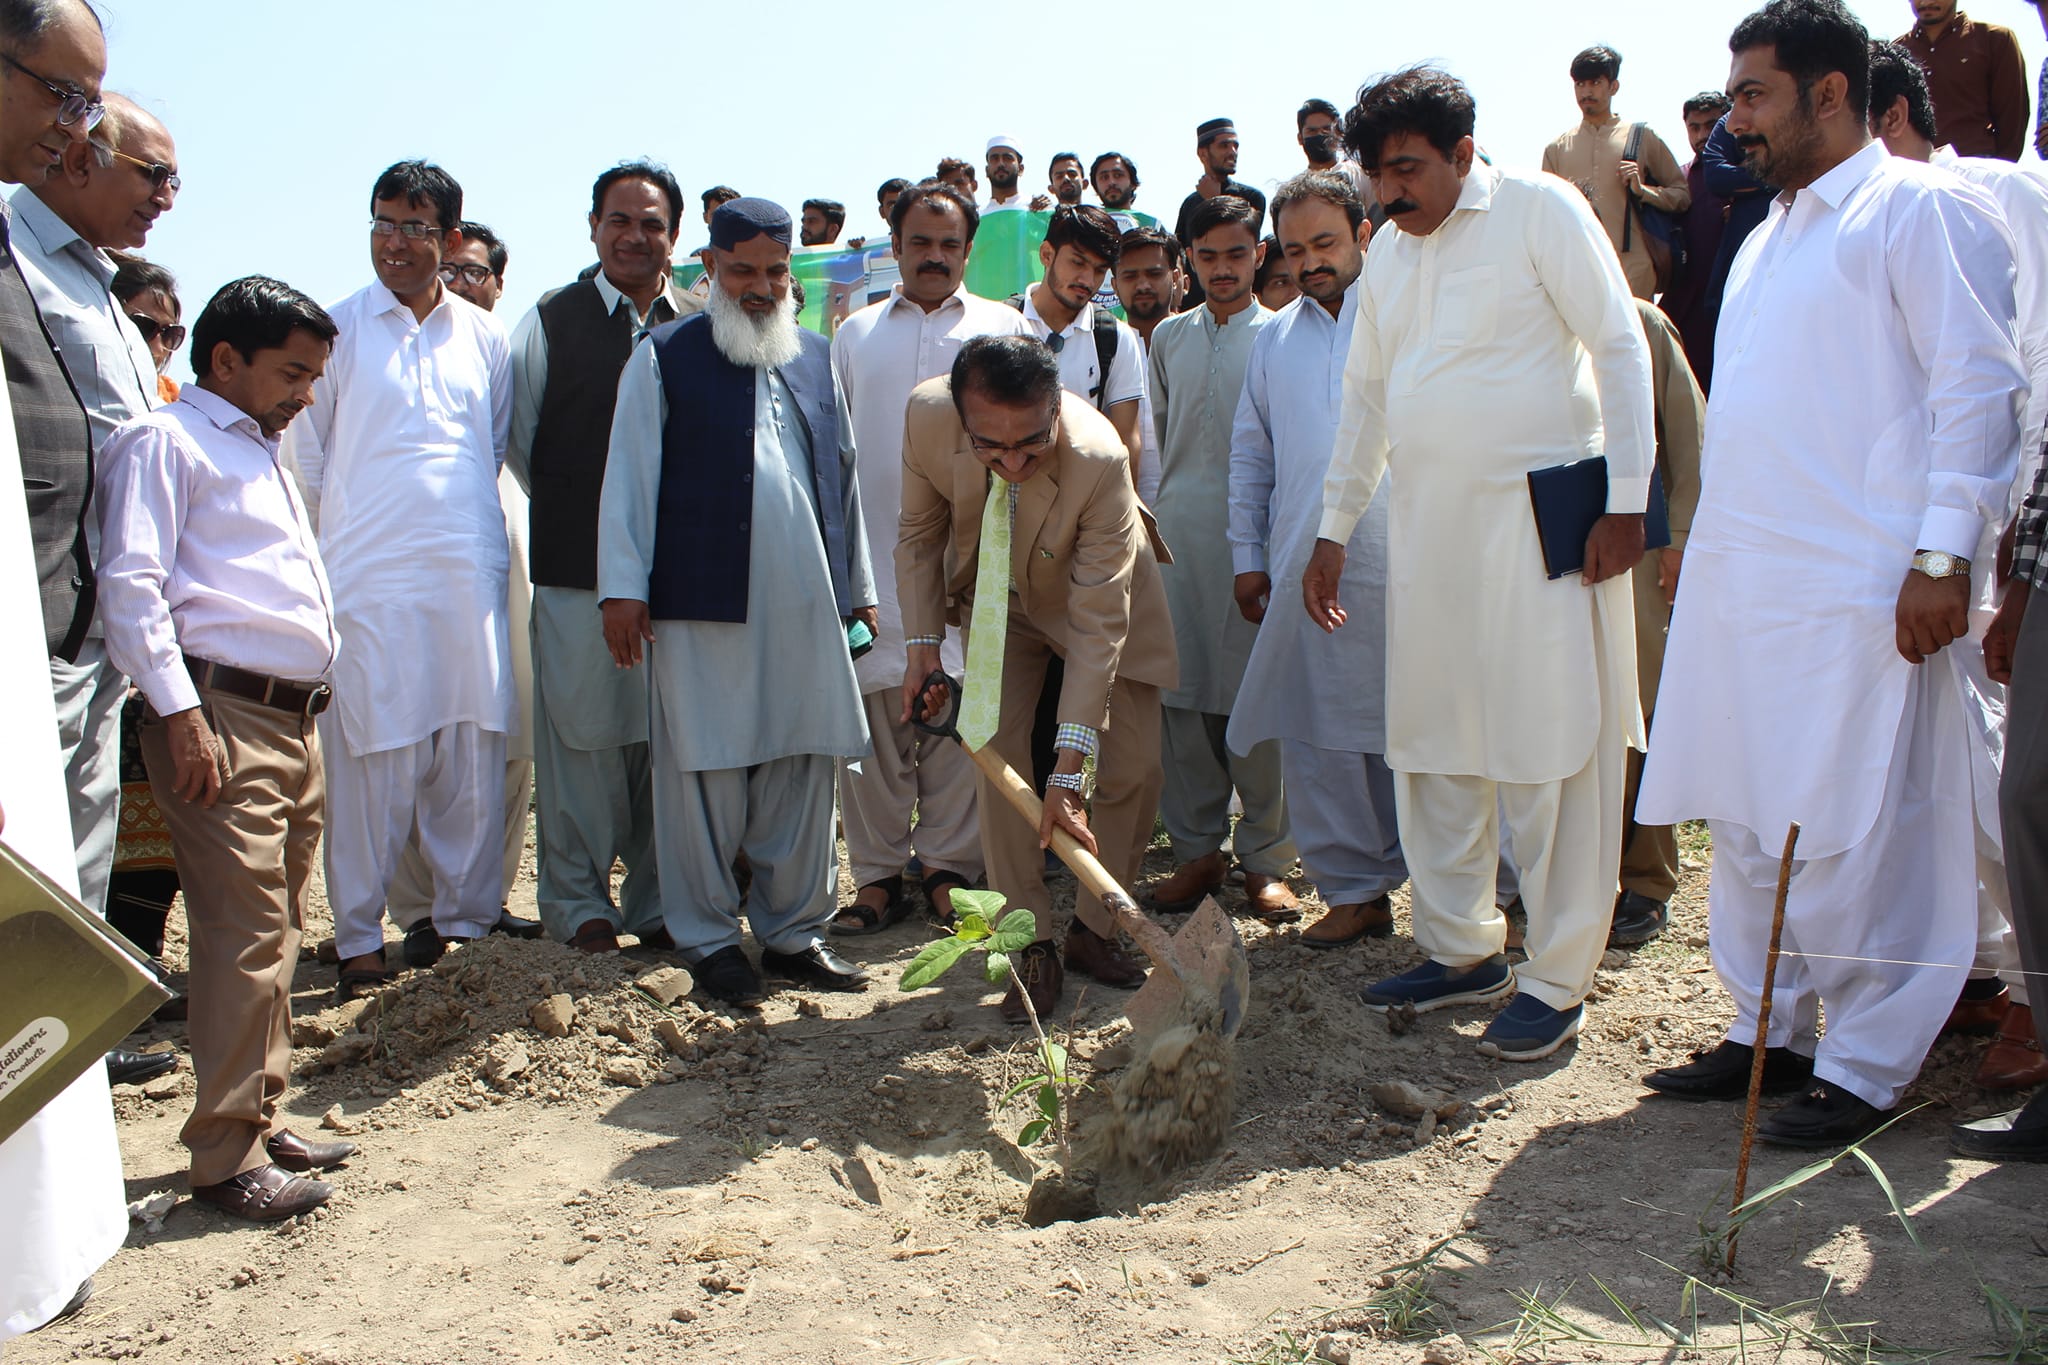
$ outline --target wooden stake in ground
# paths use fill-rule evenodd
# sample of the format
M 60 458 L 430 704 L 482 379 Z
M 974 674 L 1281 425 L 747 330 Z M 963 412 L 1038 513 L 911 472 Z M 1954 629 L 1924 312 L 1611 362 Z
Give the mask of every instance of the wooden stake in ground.
M 1745 1199 L 1748 1170 L 1757 1128 L 1759 1106 L 1766 1061 L 1768 1029 L 1794 855 L 1801 826 L 1795 821 L 1790 824 L 1782 854 L 1769 937 L 1752 1063 L 1731 1212 L 1739 1209 Z M 1730 1227 L 1724 1266 L 1731 1273 L 1735 1265 L 1739 1227 Z

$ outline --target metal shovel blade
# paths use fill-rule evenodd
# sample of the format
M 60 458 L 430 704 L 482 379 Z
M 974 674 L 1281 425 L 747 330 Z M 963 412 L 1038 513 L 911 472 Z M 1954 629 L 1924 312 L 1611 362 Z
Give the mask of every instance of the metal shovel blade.
M 1186 1019 L 1190 994 L 1202 1001 L 1214 1000 L 1220 1012 L 1220 1025 L 1224 1038 L 1235 1038 L 1249 1001 L 1249 969 L 1245 950 L 1233 919 L 1211 897 L 1207 897 L 1171 939 L 1171 953 L 1178 971 L 1155 968 L 1127 1005 L 1126 1014 L 1138 1034 L 1152 1037 Z

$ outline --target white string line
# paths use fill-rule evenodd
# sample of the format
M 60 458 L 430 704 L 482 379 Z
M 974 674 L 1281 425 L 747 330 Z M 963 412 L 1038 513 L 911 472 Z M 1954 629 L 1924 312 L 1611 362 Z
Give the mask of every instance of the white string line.
M 1898 959 L 1885 959 L 1847 955 L 1809 953 L 1791 949 L 1780 949 L 1781 956 L 1813 959 L 1868 963 L 1875 965 L 1898 965 L 1933 968 L 1945 968 L 1972 971 L 1980 969 L 1975 962 L 1961 965 Z M 2048 972 L 2028 972 L 2016 968 L 2000 967 L 1995 969 L 2001 975 L 2014 975 L 2048 977 Z

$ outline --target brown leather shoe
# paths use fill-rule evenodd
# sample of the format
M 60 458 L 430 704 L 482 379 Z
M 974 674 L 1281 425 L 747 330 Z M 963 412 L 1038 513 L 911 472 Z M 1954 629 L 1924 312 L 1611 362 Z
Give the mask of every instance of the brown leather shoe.
M 1943 1037 L 1960 1034 L 1986 1036 L 1997 1034 L 2001 1028 L 2010 1004 L 2010 991 L 2002 983 L 1994 994 L 1973 998 L 1967 995 L 1959 997 L 1939 1035 Z
M 1302 933 L 1299 941 L 1303 946 L 1320 950 L 1336 949 L 1369 938 L 1387 938 L 1393 934 L 1394 919 L 1390 898 L 1384 894 L 1365 903 L 1331 905 L 1323 916 Z
M 621 950 L 615 927 L 606 919 L 594 918 L 579 924 L 569 940 L 569 946 L 593 954 L 616 952 Z
M 1064 969 L 1052 940 L 1039 940 L 1011 958 L 1013 969 L 1009 988 L 999 1008 L 1003 1018 L 1012 1025 L 1026 1025 L 1030 1020 L 1022 998 L 1022 991 L 1028 991 L 1031 1006 L 1042 1023 L 1049 1021 L 1063 991 Z
M 1182 913 L 1197 908 L 1203 898 L 1221 889 L 1227 872 L 1227 863 L 1221 850 L 1183 864 L 1168 878 L 1151 886 L 1147 893 L 1153 908 L 1166 913 Z
M 267 1164 L 244 1172 L 218 1184 L 192 1187 L 192 1195 L 196 1201 L 210 1204 L 229 1214 L 256 1222 L 284 1221 L 308 1212 L 326 1203 L 333 1193 L 333 1187 L 327 1183 L 291 1174 L 275 1164 Z
M 279 1129 L 266 1140 L 266 1150 L 276 1165 L 288 1171 L 302 1173 L 311 1170 L 326 1170 L 343 1164 L 360 1149 L 356 1144 L 345 1142 L 310 1142 L 285 1129 Z
M 2029 1005 L 2011 1004 L 2006 1012 L 1997 1038 L 1988 1048 L 1975 1074 L 1975 1083 L 1988 1089 L 2005 1090 L 2033 1087 L 2048 1082 L 2048 1057 L 2044 1057 L 2037 1039 Z
M 1146 979 L 1146 970 L 1140 959 L 1117 938 L 1106 938 L 1095 933 L 1077 920 L 1071 924 L 1064 951 L 1064 965 L 1105 985 L 1116 987 L 1137 987 Z
M 1300 903 L 1285 879 L 1247 871 L 1245 875 L 1245 890 L 1247 906 L 1259 919 L 1270 924 L 1284 924 L 1299 920 L 1301 916 Z

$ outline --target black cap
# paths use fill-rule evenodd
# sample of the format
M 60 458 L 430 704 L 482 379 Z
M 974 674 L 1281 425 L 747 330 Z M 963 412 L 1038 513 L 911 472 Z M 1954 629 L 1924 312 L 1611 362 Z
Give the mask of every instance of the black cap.
M 1235 133 L 1234 121 L 1227 117 L 1218 117 L 1205 121 L 1198 126 L 1197 131 L 1198 146 L 1205 146 L 1223 133 Z

